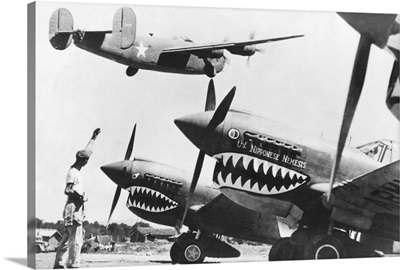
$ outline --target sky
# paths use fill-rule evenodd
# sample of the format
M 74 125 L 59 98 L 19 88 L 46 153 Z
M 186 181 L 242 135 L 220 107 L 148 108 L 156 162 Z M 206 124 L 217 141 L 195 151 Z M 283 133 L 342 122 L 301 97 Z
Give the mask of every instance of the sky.
M 107 221 L 116 186 L 100 169 L 101 165 L 123 160 L 133 126 L 137 122 L 137 129 L 133 156 L 151 159 L 193 172 L 198 151 L 173 123 L 176 118 L 204 110 L 206 91 L 209 79 L 205 76 L 172 74 L 141 70 L 132 78 L 125 75 L 125 66 L 89 53 L 72 45 L 64 51 L 54 50 L 48 39 L 48 23 L 52 12 L 60 7 L 67 8 L 73 14 L 75 28 L 87 30 L 110 30 L 115 10 L 125 5 L 60 3 L 54 2 L 38 2 L 36 24 L 36 136 L 36 216 L 51 223 L 61 219 L 66 197 L 64 193 L 66 173 L 75 160 L 75 152 L 85 147 L 94 129 L 99 127 L 102 131 L 95 143 L 93 155 L 81 172 L 89 199 L 85 206 L 87 221 Z M 197 43 L 218 42 L 228 38 L 232 40 L 247 40 L 252 32 L 260 39 L 302 34 L 303 38 L 259 45 L 265 52 L 254 55 L 246 66 L 247 58 L 226 53 L 231 63 L 214 79 L 218 103 L 234 85 L 238 88 L 232 106 L 291 126 L 302 132 L 336 141 L 338 134 L 358 42 L 359 35 L 334 12 L 261 10 L 257 9 L 197 8 L 126 5 L 135 11 L 137 19 L 137 35 L 142 37 L 151 33 L 158 37 L 171 38 L 175 36 L 188 37 Z M 393 59 L 390 55 L 374 46 L 372 50 L 364 88 L 349 135 L 352 147 L 383 138 L 398 140 L 399 124 L 386 107 L 385 96 Z M 123 192 L 113 216 L 113 221 L 133 224 L 138 219 L 125 207 L 127 192 Z M 202 172 L 201 183 L 210 185 L 214 161 L 207 157 Z

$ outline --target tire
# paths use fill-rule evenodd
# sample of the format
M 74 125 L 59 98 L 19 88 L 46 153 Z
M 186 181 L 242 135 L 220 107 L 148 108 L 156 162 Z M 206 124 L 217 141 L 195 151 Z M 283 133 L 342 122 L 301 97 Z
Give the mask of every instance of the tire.
M 304 251 L 304 259 L 333 259 L 346 258 L 346 252 L 345 247 L 342 242 L 333 236 L 327 235 L 317 235 L 310 240 L 307 244 Z
M 170 253 L 170 257 L 173 264 L 180 263 L 182 262 L 182 257 L 180 252 L 180 248 L 178 242 L 176 242 L 171 246 Z
M 212 64 L 209 63 L 205 65 L 204 69 L 204 73 L 210 78 L 211 78 L 215 77 L 216 73 L 216 69 L 215 68 Z
M 133 76 L 137 74 L 135 73 L 137 73 L 139 69 L 131 67 L 128 67 L 126 70 L 126 74 L 128 77 L 132 77 Z
M 193 239 L 187 239 L 182 242 L 179 248 L 179 252 L 182 259 L 182 263 L 188 264 L 201 263 L 204 261 L 205 257 L 205 253 L 204 249 L 200 243 L 197 240 Z
M 295 260 L 296 258 L 297 253 L 296 251 L 296 247 L 290 243 L 290 239 L 288 236 L 287 238 L 283 238 L 279 240 L 274 244 L 270 250 L 269 255 L 269 261 L 276 261 L 291 260 Z

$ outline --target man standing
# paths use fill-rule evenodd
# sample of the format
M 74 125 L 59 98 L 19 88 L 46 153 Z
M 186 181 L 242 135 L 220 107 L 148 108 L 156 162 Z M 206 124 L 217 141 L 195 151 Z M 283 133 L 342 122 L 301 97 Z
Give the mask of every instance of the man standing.
M 62 240 L 60 241 L 55 260 L 54 269 L 63 269 L 65 265 L 68 268 L 79 268 L 80 264 L 80 254 L 83 243 L 83 231 L 82 224 L 84 217 L 84 202 L 88 200 L 83 189 L 83 185 L 80 171 L 87 163 L 89 158 L 92 153 L 92 148 L 95 140 L 100 132 L 98 127 L 94 132 L 88 144 L 84 150 L 81 150 L 76 153 L 76 161 L 70 168 L 67 175 L 65 193 L 68 197 L 63 213 L 64 223 L 64 230 Z M 67 263 L 63 262 L 63 257 L 68 249 L 68 256 Z

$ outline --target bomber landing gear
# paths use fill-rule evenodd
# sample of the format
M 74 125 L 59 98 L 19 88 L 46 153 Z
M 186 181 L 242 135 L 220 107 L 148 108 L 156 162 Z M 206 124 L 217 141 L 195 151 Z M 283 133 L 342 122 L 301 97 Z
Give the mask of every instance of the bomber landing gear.
M 205 62 L 204 73 L 210 78 L 211 78 L 215 77 L 216 73 L 217 73 L 215 68 L 210 62 L 206 61 Z
M 138 71 L 140 69 L 132 67 L 128 67 L 126 70 L 126 75 L 130 77 L 134 76 Z
M 197 238 L 195 233 L 183 233 L 172 246 L 170 252 L 170 256 L 173 263 L 187 264 L 202 263 L 206 257 L 217 257 L 222 258 L 239 257 L 241 253 L 229 245 L 217 239 L 210 235 L 201 235 Z

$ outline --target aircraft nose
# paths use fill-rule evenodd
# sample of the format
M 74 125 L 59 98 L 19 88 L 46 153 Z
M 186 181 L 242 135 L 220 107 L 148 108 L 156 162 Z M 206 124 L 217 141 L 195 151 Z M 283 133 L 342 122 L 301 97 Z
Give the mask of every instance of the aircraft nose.
M 128 165 L 126 161 L 121 161 L 123 162 L 116 162 L 101 166 L 100 169 L 116 184 L 122 188 L 127 188 L 127 182 L 131 179 L 127 176 L 128 174 Z
M 217 146 L 219 141 L 222 128 L 223 127 L 219 126 L 214 130 L 210 133 L 208 137 L 204 137 L 207 127 L 212 117 L 212 112 L 205 112 L 186 116 L 175 119 L 174 122 L 181 131 L 196 147 L 210 155 L 213 153 Z

